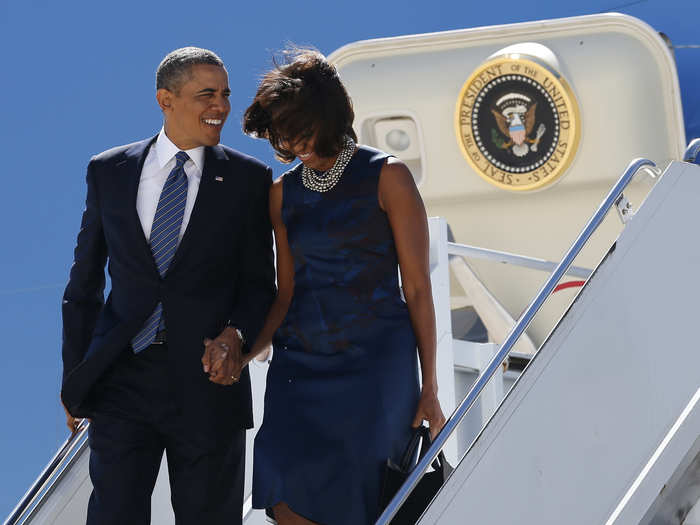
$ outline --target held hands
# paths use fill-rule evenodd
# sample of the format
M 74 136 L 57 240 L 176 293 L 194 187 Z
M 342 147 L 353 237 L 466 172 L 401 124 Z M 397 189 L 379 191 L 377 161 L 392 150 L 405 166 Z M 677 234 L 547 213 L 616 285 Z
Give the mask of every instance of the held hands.
M 213 340 L 206 338 L 204 340 L 205 349 L 201 360 L 203 367 L 203 371 L 209 375 L 209 380 L 217 384 L 224 385 L 231 385 L 239 381 L 242 369 L 245 364 L 242 357 L 242 342 L 235 329 L 229 326 L 225 328 L 219 336 Z
M 441 408 L 437 395 L 437 388 L 427 385 L 423 385 L 420 398 L 415 416 L 412 425 L 413 429 L 419 427 L 425 419 L 428 423 L 432 440 L 435 438 L 444 425 L 446 421 Z

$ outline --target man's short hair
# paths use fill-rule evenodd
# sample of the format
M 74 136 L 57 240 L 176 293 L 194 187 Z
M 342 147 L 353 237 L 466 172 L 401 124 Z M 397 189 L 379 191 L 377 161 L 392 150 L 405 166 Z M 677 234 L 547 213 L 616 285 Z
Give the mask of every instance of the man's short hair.
M 166 89 L 174 93 L 178 93 L 183 84 L 191 77 L 191 67 L 199 64 L 219 66 L 223 68 L 224 64 L 220 57 L 210 50 L 190 46 L 174 50 L 166 55 L 159 65 L 156 74 L 156 89 Z

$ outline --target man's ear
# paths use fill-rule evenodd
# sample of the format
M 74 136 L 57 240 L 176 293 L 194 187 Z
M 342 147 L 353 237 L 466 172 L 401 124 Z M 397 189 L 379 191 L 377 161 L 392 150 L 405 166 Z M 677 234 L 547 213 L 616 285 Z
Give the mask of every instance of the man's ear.
M 164 88 L 162 88 L 157 90 L 156 94 L 156 98 L 159 105 L 162 111 L 167 111 L 171 107 L 173 95 L 172 92 Z

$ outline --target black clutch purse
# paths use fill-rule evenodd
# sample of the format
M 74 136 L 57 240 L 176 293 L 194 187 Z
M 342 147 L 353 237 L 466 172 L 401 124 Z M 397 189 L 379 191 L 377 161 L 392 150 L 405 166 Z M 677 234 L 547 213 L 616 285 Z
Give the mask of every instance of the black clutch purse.
M 453 469 L 447 462 L 442 450 L 432 464 L 433 471 L 426 471 L 420 480 L 391 521 L 391 525 L 414 525 L 437 493 Z M 415 430 L 401 460 L 401 464 L 397 465 L 389 458 L 386 464 L 380 501 L 381 509 L 385 509 L 418 462 L 428 450 L 431 444 L 430 433 L 428 427 L 422 426 Z M 417 453 L 420 444 L 420 454 Z

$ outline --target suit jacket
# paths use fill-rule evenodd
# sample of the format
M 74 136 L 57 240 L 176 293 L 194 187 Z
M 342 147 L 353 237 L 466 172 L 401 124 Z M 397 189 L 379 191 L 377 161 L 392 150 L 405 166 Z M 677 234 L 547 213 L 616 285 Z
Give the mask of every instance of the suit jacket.
M 253 342 L 260 330 L 275 293 L 271 229 L 268 208 L 268 193 L 271 182 L 271 170 L 258 161 L 224 146 L 206 147 L 203 173 L 190 221 L 165 277 L 160 277 L 136 210 L 136 199 L 142 166 L 154 138 L 106 151 L 92 158 L 87 169 L 87 197 L 69 281 L 63 299 L 63 373 L 62 400 L 73 416 L 90 417 L 92 409 L 90 394 L 92 388 L 121 352 L 132 351 L 130 342 L 158 303 L 162 301 L 168 344 L 170 373 L 180 388 L 183 416 L 193 421 L 194 438 L 209 443 L 226 437 L 232 429 L 252 427 L 250 381 L 247 366 L 236 385 L 224 386 L 211 383 L 202 369 L 203 339 L 216 337 L 228 323 L 242 330 L 248 342 Z M 111 292 L 104 303 L 104 269 L 106 261 L 111 279 Z

